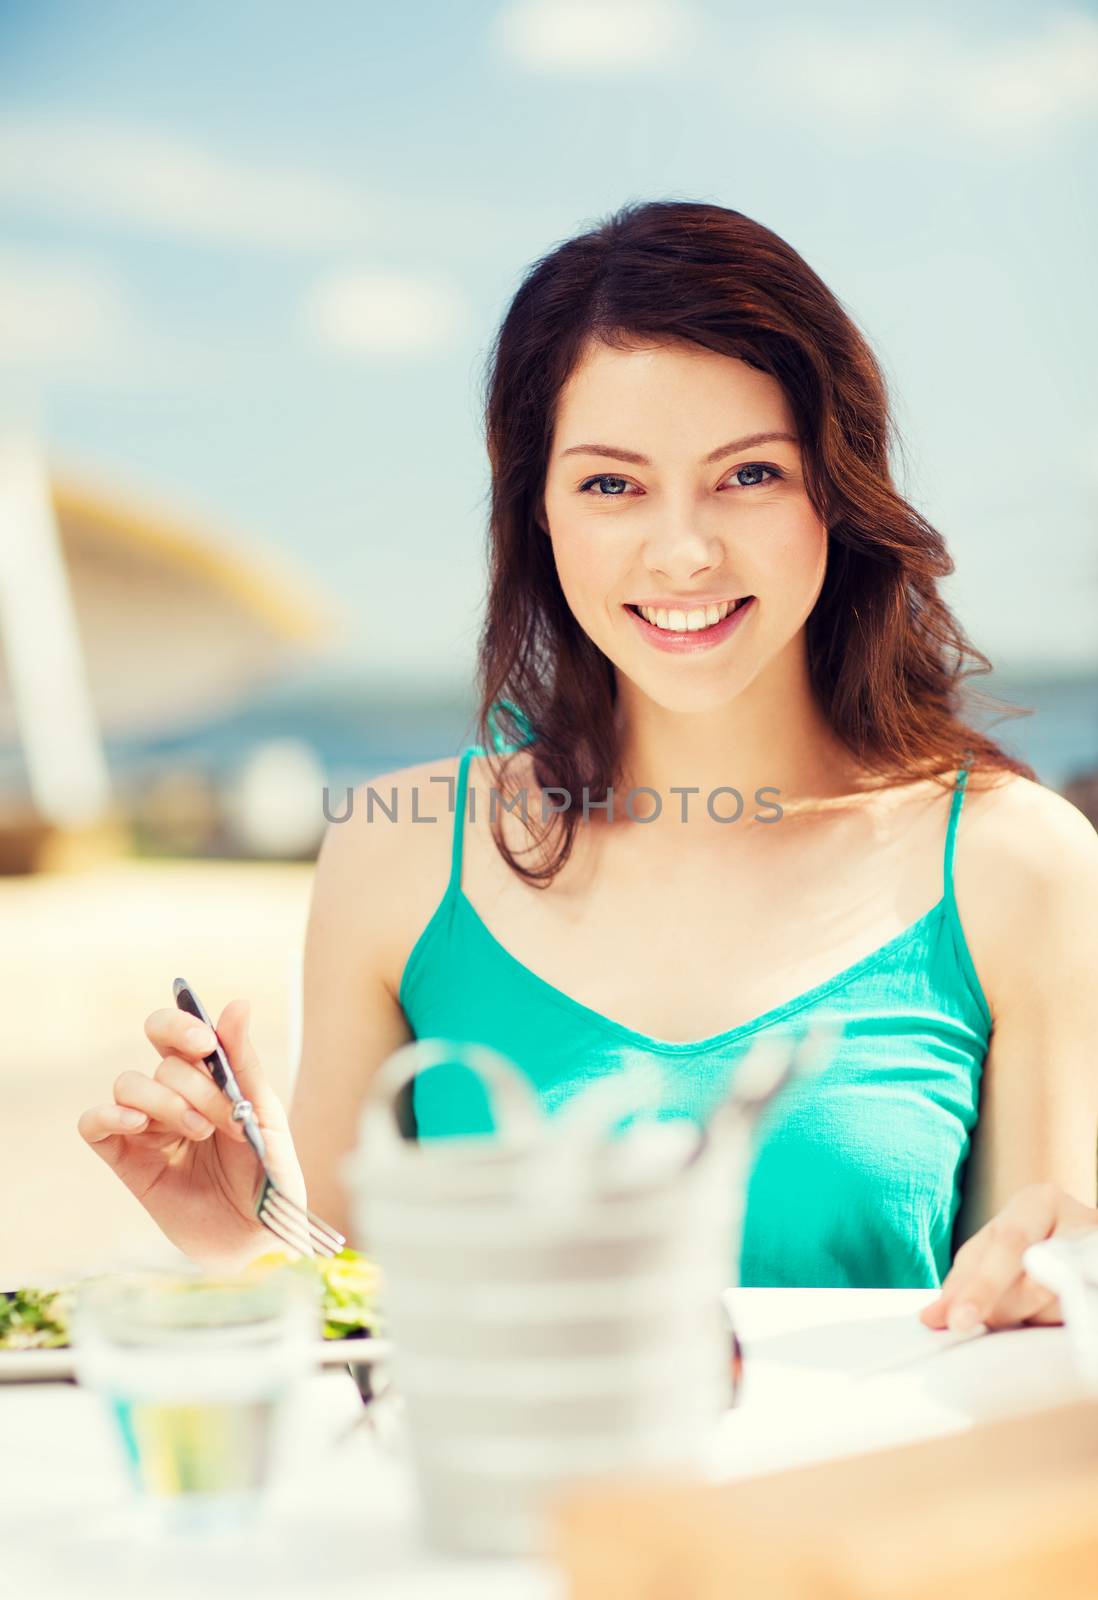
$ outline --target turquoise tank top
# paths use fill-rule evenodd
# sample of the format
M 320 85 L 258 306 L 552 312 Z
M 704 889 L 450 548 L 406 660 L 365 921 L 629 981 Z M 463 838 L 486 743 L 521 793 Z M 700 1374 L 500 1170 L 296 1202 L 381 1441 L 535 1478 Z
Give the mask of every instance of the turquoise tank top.
M 816 1018 L 838 1027 L 842 1035 L 828 1066 L 788 1086 L 757 1128 L 744 1211 L 739 1281 L 746 1286 L 937 1287 L 950 1267 L 952 1237 L 992 1019 L 963 934 L 953 891 L 953 856 L 968 767 L 958 774 L 946 833 L 942 898 L 927 913 L 874 951 L 829 979 L 735 1028 L 694 1042 L 667 1042 L 630 1029 L 568 996 L 530 970 L 493 936 L 461 889 L 461 865 L 469 760 L 483 748 L 473 744 L 462 752 L 455 791 L 451 873 L 445 892 L 405 963 L 398 998 L 414 1037 L 484 1043 L 507 1055 L 528 1076 L 550 1115 L 588 1082 L 639 1060 L 660 1063 L 666 1084 L 666 1114 L 705 1119 L 733 1082 L 736 1066 L 763 1032 L 792 1044 Z M 490 1107 L 479 1079 L 458 1061 L 433 1066 L 416 1077 L 412 1098 L 418 1139 L 493 1132 Z

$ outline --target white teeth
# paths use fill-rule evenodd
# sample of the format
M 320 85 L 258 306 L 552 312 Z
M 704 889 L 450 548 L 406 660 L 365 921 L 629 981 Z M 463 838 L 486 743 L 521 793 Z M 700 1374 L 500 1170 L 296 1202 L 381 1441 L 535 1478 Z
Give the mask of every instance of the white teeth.
M 649 623 L 666 631 L 682 632 L 699 631 L 722 621 L 735 606 L 735 602 L 725 601 L 685 612 L 678 609 L 666 610 L 640 606 L 638 610 Z

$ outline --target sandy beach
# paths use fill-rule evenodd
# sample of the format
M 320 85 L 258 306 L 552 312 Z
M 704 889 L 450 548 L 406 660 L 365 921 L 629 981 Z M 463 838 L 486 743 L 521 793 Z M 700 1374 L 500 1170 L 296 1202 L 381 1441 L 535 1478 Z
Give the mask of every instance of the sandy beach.
M 215 1017 L 229 1000 L 243 995 L 252 1002 L 252 1036 L 277 1094 L 287 1099 L 292 993 L 305 930 L 313 871 L 312 864 L 122 859 L 82 871 L 0 879 L 0 968 L 4 998 L 4 1042 L 0 1052 L 0 1289 L 60 1278 L 110 1257 L 139 1255 L 162 1248 L 163 1236 L 133 1197 L 77 1134 L 76 1121 L 85 1107 L 113 1099 L 113 1081 L 126 1067 L 154 1072 L 158 1057 L 144 1035 L 144 1018 L 157 1007 L 173 1005 L 171 985 L 176 975 L 189 978 Z

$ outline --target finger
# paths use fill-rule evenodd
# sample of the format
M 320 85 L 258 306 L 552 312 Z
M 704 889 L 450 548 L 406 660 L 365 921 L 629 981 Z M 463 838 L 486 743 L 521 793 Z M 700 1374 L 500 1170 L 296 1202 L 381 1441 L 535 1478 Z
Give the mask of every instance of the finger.
M 1019 1326 L 1024 1323 L 1033 1321 L 1052 1322 L 1061 1320 L 1059 1301 L 1055 1293 L 1031 1278 L 1023 1271 L 1005 1294 L 1001 1296 L 994 1309 L 985 1320 L 989 1328 L 996 1329 Z
M 133 1107 L 114 1102 L 89 1108 L 82 1113 L 77 1122 L 77 1130 L 82 1138 L 90 1145 L 96 1146 L 122 1134 L 141 1132 L 148 1124 L 148 1114 Z
M 951 1275 L 954 1279 L 948 1290 L 943 1285 L 943 1296 L 947 1304 L 946 1325 L 957 1331 L 966 1331 L 981 1322 L 1001 1326 L 998 1316 L 999 1301 L 1004 1299 L 1023 1273 L 1022 1258 L 1029 1245 L 1049 1236 L 1056 1224 L 1056 1197 L 1052 1187 L 1041 1185 L 1019 1191 L 980 1233 L 981 1248 L 962 1268 Z
M 250 1004 L 247 999 L 235 999 L 225 1006 L 216 1025 L 218 1036 L 242 1091 L 252 1102 L 260 1121 L 265 1127 L 287 1130 L 288 1123 L 284 1109 L 266 1080 L 249 1032 Z
M 983 1250 L 986 1240 L 986 1224 L 985 1227 L 969 1238 L 957 1251 L 952 1265 L 939 1288 L 938 1297 L 919 1312 L 919 1319 L 932 1328 L 944 1329 L 951 1299 L 957 1285 Z
M 214 1132 L 214 1123 L 190 1105 L 184 1097 L 173 1089 L 141 1072 L 129 1070 L 120 1074 L 113 1087 L 117 1103 L 148 1113 L 151 1122 L 155 1121 L 176 1133 L 193 1140 L 202 1140 Z
M 918 1315 L 920 1320 L 927 1326 L 934 1329 L 945 1329 L 948 1305 L 941 1292 L 937 1298 L 919 1311 Z
M 177 1054 L 186 1059 L 197 1060 L 212 1052 L 216 1042 L 210 1028 L 179 1008 L 164 1007 L 151 1013 L 145 1020 L 145 1034 L 161 1055 Z
M 200 1067 L 175 1055 L 164 1056 L 155 1070 L 154 1080 L 165 1084 L 220 1130 L 239 1141 L 245 1140 L 244 1130 L 239 1122 L 232 1119 L 232 1103 L 217 1086 L 205 1067 Z
M 112 1103 L 94 1107 L 84 1112 L 78 1120 L 77 1129 L 88 1145 L 112 1170 L 117 1169 L 127 1152 L 130 1138 L 144 1134 L 150 1125 L 148 1115 L 134 1108 Z
M 941 1302 L 932 1320 L 926 1313 L 935 1308 L 925 1308 L 920 1315 L 928 1326 L 966 1332 L 982 1322 L 990 1331 L 1019 1326 L 1027 1322 L 1055 1323 L 1062 1320 L 1058 1298 L 1052 1291 L 1037 1283 L 1022 1271 L 997 1297 L 990 1309 L 980 1313 L 976 1297 L 981 1293 L 978 1284 L 968 1286 L 963 1300 Z M 961 1311 L 971 1305 L 972 1311 Z

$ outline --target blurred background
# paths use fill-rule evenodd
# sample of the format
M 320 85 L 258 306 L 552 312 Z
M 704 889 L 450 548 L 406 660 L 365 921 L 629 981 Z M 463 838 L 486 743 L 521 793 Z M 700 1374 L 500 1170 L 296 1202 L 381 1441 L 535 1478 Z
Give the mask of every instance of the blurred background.
M 479 391 L 489 344 L 523 272 L 537 256 L 632 198 L 704 199 L 748 212 L 790 241 L 834 290 L 870 339 L 890 381 L 905 448 L 895 470 L 903 492 L 945 534 L 957 565 L 946 594 L 996 671 L 978 685 L 1033 712 L 996 730 L 1049 783 L 1098 816 L 1098 413 L 1094 398 L 1098 17 L 1091 6 L 1017 3 L 799 6 L 656 0 L 408 0 L 400 7 L 363 0 L 194 0 L 184 8 L 117 0 L 0 0 L 0 989 L 5 1004 L 0 1067 L 0 1288 L 61 1272 L 103 1244 L 140 1247 L 156 1230 L 74 1131 L 80 1110 L 111 1095 L 119 1070 L 156 1065 L 141 1025 L 182 972 L 216 1012 L 238 993 L 252 998 L 254 1035 L 277 1087 L 287 1091 L 299 1028 L 297 974 L 323 798 L 386 770 L 457 751 L 471 726 L 473 654 L 483 601 L 487 490 Z

